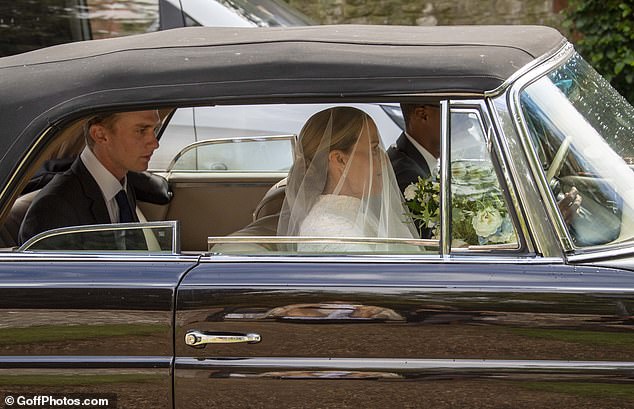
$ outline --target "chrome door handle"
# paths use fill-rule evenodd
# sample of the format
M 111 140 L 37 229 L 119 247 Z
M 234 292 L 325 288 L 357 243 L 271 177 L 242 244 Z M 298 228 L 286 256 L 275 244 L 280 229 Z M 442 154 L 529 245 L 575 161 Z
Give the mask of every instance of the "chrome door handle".
M 220 344 L 243 343 L 258 343 L 262 340 L 260 334 L 250 333 L 246 334 L 222 332 L 214 333 L 215 332 L 207 333 L 193 330 L 187 332 L 185 336 L 185 343 L 189 346 L 197 347 L 200 346 L 204 346 L 207 344 Z

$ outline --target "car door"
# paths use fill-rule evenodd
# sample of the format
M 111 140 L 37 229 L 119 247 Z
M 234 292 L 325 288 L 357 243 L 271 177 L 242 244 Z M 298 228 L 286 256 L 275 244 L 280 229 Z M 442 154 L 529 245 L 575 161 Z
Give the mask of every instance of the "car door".
M 510 182 L 508 166 L 503 160 L 505 145 L 496 140 L 497 127 L 481 101 L 454 102 L 450 116 L 447 103 L 443 104 L 444 134 L 452 127 L 451 143 L 444 142 L 441 161 L 452 165 L 442 170 L 451 182 L 452 203 L 458 207 L 460 186 L 474 165 L 471 154 L 486 154 L 474 174 L 483 175 L 482 166 L 490 166 L 514 236 L 501 240 L 488 236 L 489 243 L 469 243 L 470 238 L 440 232 L 440 240 L 424 241 L 424 251 L 405 255 L 301 254 L 270 251 L 282 238 L 253 238 L 253 242 L 269 250 L 216 254 L 213 246 L 198 266 L 188 272 L 178 287 L 175 342 L 174 395 L 176 407 L 532 407 L 571 407 L 626 406 L 632 402 L 626 391 L 634 349 L 626 340 L 631 327 L 627 317 L 633 302 L 634 275 L 615 268 L 567 264 L 560 250 L 542 247 L 550 239 L 533 237 L 534 232 L 554 234 L 548 226 L 528 226 L 524 208 L 516 198 L 518 192 Z M 458 129 L 483 146 L 454 143 Z M 231 238 L 210 239 L 210 243 L 231 244 Z M 451 220 L 452 229 L 458 233 L 459 221 Z M 451 221 L 445 214 L 441 224 L 446 227 Z
M 184 274 L 197 263 L 197 257 L 178 255 L 176 240 L 170 249 L 147 251 L 80 251 L 70 248 L 47 251 L 47 239 L 79 233 L 82 242 L 98 242 L 97 229 L 112 238 L 112 233 L 122 225 L 104 225 L 62 229 L 41 234 L 42 242 L 31 241 L 15 252 L 2 252 L 0 266 L 0 391 L 7 405 L 42 405 L 70 407 L 73 399 L 80 399 L 78 406 L 86 405 L 85 400 L 97 399 L 91 407 L 172 408 L 172 381 L 174 297 L 177 284 Z M 178 232 L 163 222 L 163 230 L 156 228 L 162 223 L 130 224 L 130 230 L 137 231 L 141 227 L 155 231 L 160 241 L 162 235 L 169 241 L 177 237 L 167 235 Z

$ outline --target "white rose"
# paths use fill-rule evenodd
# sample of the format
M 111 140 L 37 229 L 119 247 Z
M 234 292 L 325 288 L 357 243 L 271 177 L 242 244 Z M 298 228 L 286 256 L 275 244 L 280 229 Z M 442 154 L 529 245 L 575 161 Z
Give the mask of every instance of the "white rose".
M 477 212 L 472 220 L 472 225 L 475 230 L 476 234 L 481 237 L 487 237 L 495 233 L 500 227 L 503 221 L 503 219 L 499 211 L 495 209 L 491 208 L 487 208 Z
M 409 185 L 406 188 L 404 192 L 404 196 L 406 200 L 414 200 L 416 196 L 416 185 L 413 183 Z
M 495 236 L 490 237 L 490 241 L 496 243 L 510 243 L 515 241 L 515 232 L 511 223 L 508 217 L 505 217 L 501 227 Z

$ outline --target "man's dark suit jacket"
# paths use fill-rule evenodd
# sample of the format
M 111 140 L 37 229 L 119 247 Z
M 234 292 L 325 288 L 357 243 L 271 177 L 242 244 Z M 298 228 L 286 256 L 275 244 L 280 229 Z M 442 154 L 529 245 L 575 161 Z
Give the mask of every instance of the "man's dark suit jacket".
M 403 192 L 408 185 L 418 181 L 419 176 L 424 179 L 430 176 L 430 170 L 426 161 L 422 155 L 409 140 L 403 132 L 397 140 L 395 144 L 390 147 L 387 152 L 395 174 L 399 188 Z M 432 238 L 432 230 L 425 227 L 421 227 L 419 222 L 415 221 L 416 226 L 422 238 Z
M 107 207 L 99 186 L 87 169 L 79 157 L 77 158 L 68 171 L 58 175 L 39 192 L 28 210 L 20 228 L 19 237 L 20 244 L 39 233 L 51 229 L 63 227 L 93 224 L 107 224 L 111 222 Z M 82 249 L 117 249 L 114 237 L 106 242 L 82 243 L 63 243 L 67 248 Z M 128 183 L 127 193 L 131 208 L 136 209 L 136 198 L 133 190 Z
M 397 140 L 395 144 L 390 147 L 387 151 L 390 161 L 394 170 L 397 182 L 402 193 L 408 185 L 417 181 L 419 176 L 424 179 L 430 176 L 430 170 L 426 161 L 421 154 L 409 140 L 403 132 Z

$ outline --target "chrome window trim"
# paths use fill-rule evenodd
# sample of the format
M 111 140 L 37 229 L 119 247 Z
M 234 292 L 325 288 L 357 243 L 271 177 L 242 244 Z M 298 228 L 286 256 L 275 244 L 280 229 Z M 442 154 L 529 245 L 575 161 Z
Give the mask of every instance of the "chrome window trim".
M 286 134 L 284 135 L 265 135 L 259 136 L 237 137 L 218 139 L 208 139 L 191 143 L 180 150 L 174 157 L 165 171 L 168 175 L 174 172 L 181 172 L 177 170 L 175 171 L 173 168 L 181 157 L 188 152 L 199 147 L 204 146 L 227 143 L 246 142 L 261 142 L 265 140 L 270 141 L 274 141 L 289 140 L 291 143 L 291 147 L 293 148 L 297 139 L 297 136 L 293 134 Z M 191 170 L 186 170 L 183 172 L 196 172 Z M 267 173 L 263 171 L 253 171 L 260 173 Z M 213 171 L 206 170 L 205 172 L 209 173 Z
M 451 253 L 451 196 L 450 173 L 450 155 L 451 149 L 450 134 L 450 109 L 448 100 L 440 100 L 441 116 L 441 153 L 440 164 L 441 168 L 440 173 L 440 222 L 441 226 L 440 243 L 440 253 L 442 257 L 448 257 Z
M 519 231 L 514 222 L 514 227 L 518 235 L 518 247 L 512 249 L 504 250 L 518 252 L 522 250 L 522 245 L 526 246 L 522 254 L 528 255 L 536 252 L 530 237 L 530 231 L 515 190 L 515 186 L 507 165 L 507 161 L 508 157 L 504 156 L 499 142 L 504 133 L 498 130 L 496 135 L 496 129 L 493 125 L 491 116 L 495 115 L 490 110 L 485 101 L 481 100 L 451 100 L 451 112 L 467 112 L 475 114 L 478 118 L 488 144 L 491 144 L 490 152 L 496 155 L 505 186 L 508 191 L 512 207 L 519 225 Z M 466 251 L 478 251 L 478 249 L 463 250 Z
M 522 67 L 503 82 L 501 85 L 494 89 L 484 93 L 485 97 L 490 98 L 496 97 L 502 94 L 510 87 L 512 87 L 514 82 L 550 59 L 557 56 L 561 51 L 563 49 L 569 46 L 573 46 L 565 39 L 563 39 L 560 44 L 551 51 L 540 56 Z
M 575 263 L 591 261 L 598 259 L 603 259 L 616 258 L 634 255 L 634 248 L 630 245 L 626 245 L 622 246 L 615 246 L 608 249 L 603 248 L 602 250 L 595 250 L 591 252 L 581 251 L 567 256 L 567 261 L 571 263 Z M 591 247 L 583 249 L 592 249 L 598 247 Z
M 202 256 L 198 255 L 165 254 L 149 253 L 146 255 L 119 253 L 88 254 L 76 253 L 27 253 L 8 252 L 4 253 L 0 253 L 0 262 L 37 262 L 41 261 L 52 262 L 88 262 L 92 261 L 103 262 L 107 261 L 120 262 L 146 262 L 150 261 L 171 262 L 196 261 Z
M 33 251 L 28 248 L 43 240 L 52 237 L 75 233 L 83 233 L 126 230 L 135 230 L 165 228 L 172 230 L 172 240 L 171 245 L 172 255 L 178 254 L 180 247 L 179 221 L 153 221 L 155 222 L 131 223 L 100 224 L 64 227 L 45 231 L 32 237 L 19 247 L 16 251 L 21 253 L 38 252 L 46 252 L 46 250 Z M 104 253 L 115 253 L 128 254 L 125 250 L 115 251 L 104 251 Z M 72 250 L 67 250 L 68 254 L 78 254 L 73 252 L 80 252 L 81 250 Z M 89 251 L 89 253 L 98 253 L 99 249 L 94 251 Z M 154 254 L 148 251 L 146 254 Z
M 418 246 L 426 246 L 439 247 L 439 240 L 425 239 L 389 238 L 363 237 L 328 237 L 306 236 L 213 236 L 207 238 L 209 248 L 211 253 L 211 246 L 217 244 L 236 244 L 240 243 L 263 244 L 284 244 L 307 243 L 330 244 L 349 243 L 358 244 L 368 243 L 371 244 L 402 244 Z
M 560 265 L 564 263 L 563 259 L 554 257 L 550 258 L 533 256 L 533 258 L 505 255 L 501 257 L 495 256 L 470 253 L 450 256 L 445 258 L 441 257 L 437 254 L 382 255 L 356 255 L 352 254 L 344 255 L 331 255 L 317 256 L 312 254 L 302 255 L 245 255 L 219 254 L 214 253 L 202 255 L 200 263 L 272 263 L 282 263 L 286 262 L 296 264 L 316 263 L 341 264 L 419 264 L 423 262 L 427 264 L 490 264 L 531 265 Z
M 495 125 L 503 137 L 498 140 L 500 148 L 505 157 L 514 181 L 524 180 L 532 182 L 531 170 L 522 147 L 518 146 L 520 137 L 509 110 L 506 93 L 493 99 L 486 99 Z M 528 224 L 528 232 L 533 243 L 535 252 L 546 257 L 564 257 L 555 231 L 550 224 L 542 222 L 549 219 L 544 207 L 541 197 L 528 189 L 528 183 L 518 183 L 515 188 L 521 204 L 520 209 Z M 504 123 L 501 122 L 504 116 Z M 504 112 L 500 112 L 503 108 Z

